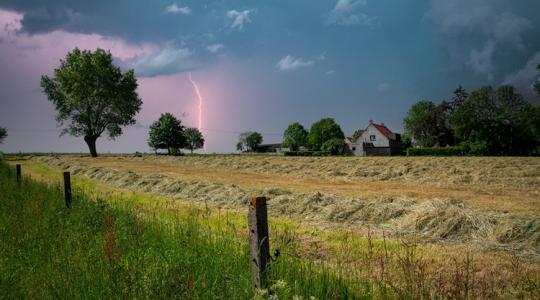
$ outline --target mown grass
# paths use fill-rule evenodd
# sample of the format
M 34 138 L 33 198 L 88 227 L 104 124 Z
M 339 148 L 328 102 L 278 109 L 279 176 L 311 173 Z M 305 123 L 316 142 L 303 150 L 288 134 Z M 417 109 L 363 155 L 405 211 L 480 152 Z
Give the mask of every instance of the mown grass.
M 288 299 L 298 295 L 304 298 L 335 299 L 369 298 L 369 289 L 368 285 L 354 285 L 346 279 L 318 265 L 300 258 L 294 243 L 281 243 L 282 255 L 271 264 L 270 287 L 266 292 L 255 294 L 251 286 L 247 240 L 237 234 L 241 230 L 234 223 L 220 222 L 220 226 L 207 224 L 204 212 L 196 208 L 184 213 L 138 206 L 135 200 L 127 198 L 111 203 L 88 195 L 79 189 L 74 194 L 72 209 L 66 209 L 63 204 L 62 191 L 57 185 L 45 185 L 25 178 L 20 185 L 16 184 L 12 169 L 2 163 L 0 167 L 0 266 L 0 298 L 83 298 L 87 299 L 110 298 L 173 298 L 206 299 L 245 299 L 262 296 Z M 288 241 L 285 232 L 276 241 Z M 167 218 L 159 217 L 163 213 L 167 214 Z
M 256 294 L 250 289 L 247 244 L 246 216 L 244 212 L 226 211 L 213 207 L 151 194 L 114 188 L 83 177 L 73 176 L 75 205 L 70 214 L 77 211 L 77 206 L 96 205 L 108 211 L 99 217 L 96 243 L 88 243 L 96 253 L 95 257 L 104 261 L 106 265 L 129 264 L 128 274 L 141 274 L 127 277 L 94 273 L 102 278 L 110 277 L 121 283 L 108 294 L 102 293 L 89 298 L 172 298 L 274 298 L 289 299 L 296 295 L 308 300 L 310 296 L 320 299 L 361 298 L 390 299 L 436 299 L 453 298 L 466 299 L 503 298 L 534 299 L 540 297 L 540 271 L 538 264 L 510 254 L 494 254 L 478 252 L 476 248 L 420 245 L 413 240 L 380 239 L 372 237 L 369 232 L 364 237 L 353 230 L 320 229 L 281 218 L 270 218 L 270 242 L 272 249 L 280 249 L 282 255 L 272 264 L 270 288 L 264 295 Z M 44 164 L 32 161 L 17 161 L 23 164 L 23 173 L 49 185 L 55 194 L 48 199 L 56 204 L 56 212 L 64 212 L 61 191 L 58 187 L 62 173 Z M 31 279 L 25 287 L 27 297 L 34 286 L 48 288 L 32 274 L 36 269 L 20 264 Z M 19 219 L 33 219 L 32 209 L 25 205 L 26 215 L 14 217 L 10 226 L 15 227 Z M 4 182 L 4 173 L 0 173 L 2 180 L 0 191 L 15 189 L 12 178 L 8 180 L 10 189 Z M 35 206 L 40 193 L 37 189 L 24 200 Z M 133 245 L 130 239 L 134 235 L 141 235 L 139 244 Z M 51 260 L 47 255 L 38 253 L 40 260 Z M 114 217 L 115 231 L 110 230 L 112 221 L 110 211 Z M 217 291 L 204 293 L 192 289 L 207 289 Z M 37 294 L 37 298 L 50 298 L 50 294 Z M 55 239 L 55 234 L 48 234 L 43 239 Z M 138 249 L 129 258 L 130 247 Z M 0 270 L 2 285 L 6 273 Z M 113 283 L 105 280 L 103 285 L 109 287 Z M 209 272 L 215 275 L 200 275 L 199 272 Z M 63 280 L 57 280 L 55 286 L 61 286 Z M 61 261 L 63 256 L 54 256 L 56 261 Z M 227 264 L 230 259 L 232 265 L 243 267 L 234 268 Z M 132 292 L 120 293 L 122 287 Z M 60 253 L 67 251 L 59 244 Z M 1 205 L 2 216 L 7 213 Z M 71 232 L 56 228 L 57 232 Z M 142 271 L 148 268 L 160 271 Z M 141 254 L 146 260 L 138 260 Z M 157 278 L 157 283 L 148 278 Z

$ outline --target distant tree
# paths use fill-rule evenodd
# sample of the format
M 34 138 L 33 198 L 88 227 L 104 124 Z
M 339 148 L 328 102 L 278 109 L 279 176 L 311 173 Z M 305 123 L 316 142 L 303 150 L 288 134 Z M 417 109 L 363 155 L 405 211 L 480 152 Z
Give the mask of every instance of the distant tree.
M 205 140 L 201 132 L 196 128 L 188 128 L 184 130 L 184 134 L 186 141 L 186 148 L 190 150 L 192 154 L 194 150 L 198 149 L 203 148 Z
M 414 144 L 422 146 L 432 146 L 436 144 L 436 140 L 433 136 L 432 132 L 432 128 L 430 128 L 430 116 L 434 113 L 436 106 L 433 102 L 429 101 L 419 101 L 412 106 L 409 110 L 404 120 L 404 128 L 405 130 L 404 134 L 410 138 Z
M 452 98 L 452 100 L 449 105 L 450 105 L 452 111 L 456 111 L 457 110 L 464 104 L 467 99 L 469 95 L 465 89 L 460 85 L 454 92 L 454 94 Z
M 240 134 L 238 143 L 237 143 L 236 147 L 238 151 L 255 151 L 258 146 L 262 143 L 263 139 L 262 135 L 260 134 L 261 133 L 248 131 Z
M 253 132 L 249 131 L 248 132 L 244 132 L 239 135 L 239 139 L 236 145 L 237 152 L 238 151 L 243 152 L 248 150 L 247 147 L 247 137 Z
M 540 143 L 540 105 L 531 105 L 524 113 L 522 116 L 522 121 L 524 125 L 527 129 L 527 132 L 530 137 L 535 140 L 537 145 Z
M 167 153 L 170 154 L 186 147 L 186 139 L 184 135 L 184 126 L 182 126 L 181 121 L 169 113 L 166 113 L 161 115 L 158 120 L 151 124 L 150 128 L 148 144 L 153 150 L 162 149 L 167 149 Z
M 358 129 L 353 133 L 352 137 L 351 137 L 353 142 L 356 142 L 361 136 L 364 132 L 366 130 L 362 129 Z
M 320 151 L 323 144 L 327 141 L 334 139 L 340 139 L 344 140 L 345 136 L 339 125 L 331 118 L 325 118 L 316 122 L 312 125 L 309 133 L 308 134 L 308 144 L 311 150 Z
M 251 134 L 247 136 L 246 140 L 246 144 L 248 148 L 252 150 L 250 151 L 255 151 L 258 146 L 262 143 L 263 139 L 262 135 L 260 133 L 256 132 L 252 132 Z
M 474 144 L 485 145 L 485 153 L 492 155 L 506 155 L 525 154 L 530 152 L 533 146 L 531 139 L 526 126 L 525 117 L 530 109 L 531 105 L 525 101 L 520 94 L 516 92 L 514 88 L 510 86 L 503 86 L 495 91 L 491 86 L 487 86 L 472 92 L 463 106 L 452 115 L 451 121 L 457 140 L 463 144 Z
M 284 133 L 283 142 L 283 147 L 290 148 L 291 151 L 298 151 L 299 147 L 306 146 L 307 142 L 307 132 L 303 126 L 300 123 L 297 122 L 290 124 L 287 128 Z
M 345 150 L 346 143 L 345 143 L 344 139 L 337 138 L 333 138 L 324 142 L 321 147 L 321 151 L 334 155 L 339 155 L 344 154 Z
M 122 134 L 122 126 L 135 124 L 134 116 L 140 111 L 142 103 L 136 92 L 137 82 L 133 70 L 122 73 L 119 67 L 114 66 L 111 53 L 101 49 L 95 51 L 81 50 L 75 48 L 72 52 L 68 53 L 65 60 L 61 60 L 61 66 L 54 70 L 54 76 L 50 77 L 45 75 L 41 77 L 41 86 L 49 101 L 53 102 L 57 112 L 56 119 L 61 124 L 68 123 L 67 127 L 63 129 L 62 134 L 69 134 L 75 136 L 83 136 L 89 148 L 92 157 L 97 157 L 96 141 L 106 130 L 109 137 L 113 139 Z
M 0 128 L 0 143 L 2 143 L 4 139 L 8 136 L 7 131 L 5 128 L 1 127 Z

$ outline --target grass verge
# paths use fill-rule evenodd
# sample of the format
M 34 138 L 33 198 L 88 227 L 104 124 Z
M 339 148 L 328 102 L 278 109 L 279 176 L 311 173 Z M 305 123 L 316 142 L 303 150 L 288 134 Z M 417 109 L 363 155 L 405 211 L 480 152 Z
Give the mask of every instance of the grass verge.
M 219 222 L 211 223 L 202 210 L 194 209 L 180 213 L 156 206 L 138 205 L 136 199 L 124 198 L 111 203 L 78 190 L 74 194 L 73 208 L 67 210 L 63 205 L 62 191 L 58 186 L 39 183 L 26 178 L 18 186 L 12 169 L 2 163 L 0 167 L 0 240 L 0 284 L 1 298 L 83 298 L 87 299 L 116 298 L 179 298 L 202 299 L 247 299 L 261 296 L 288 299 L 298 295 L 304 298 L 333 299 L 367 298 L 370 292 L 364 286 L 353 285 L 338 274 L 332 273 L 319 265 L 297 258 L 295 245 L 281 245 L 283 254 L 271 266 L 270 289 L 257 294 L 251 289 L 247 240 L 238 234 L 239 230 L 234 222 L 227 223 L 226 217 Z

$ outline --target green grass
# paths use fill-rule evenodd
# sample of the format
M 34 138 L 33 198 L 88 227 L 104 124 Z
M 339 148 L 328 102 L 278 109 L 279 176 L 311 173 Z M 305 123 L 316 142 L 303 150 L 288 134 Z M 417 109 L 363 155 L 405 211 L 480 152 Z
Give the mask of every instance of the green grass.
M 157 207 L 154 211 L 147 206 L 143 209 L 128 197 L 111 202 L 90 196 L 81 190 L 75 190 L 72 209 L 66 209 L 63 204 L 63 195 L 60 186 L 42 184 L 25 178 L 20 186 L 16 183 L 13 169 L 4 164 L 0 164 L 0 299 L 27 298 L 83 298 L 88 299 L 119 298 L 247 299 L 256 296 L 251 286 L 247 241 L 235 222 L 211 222 L 200 209 L 192 209 L 183 213 L 166 212 L 167 218 L 160 217 L 164 207 Z M 271 286 L 263 297 L 277 297 L 288 300 L 297 294 L 307 300 L 311 296 L 320 299 L 370 298 L 369 284 L 353 284 L 339 274 L 330 272 L 322 266 L 302 259 L 298 254 L 297 245 L 282 231 L 273 241 L 281 248 L 282 255 L 272 263 L 269 277 Z

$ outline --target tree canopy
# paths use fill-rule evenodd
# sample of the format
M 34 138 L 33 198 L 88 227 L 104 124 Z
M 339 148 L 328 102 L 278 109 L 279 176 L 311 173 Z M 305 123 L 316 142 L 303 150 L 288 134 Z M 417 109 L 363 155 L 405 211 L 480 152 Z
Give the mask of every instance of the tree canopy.
M 324 142 L 321 147 L 321 151 L 332 155 L 340 155 L 344 154 L 346 145 L 344 139 L 337 138 L 333 138 Z
M 331 118 L 324 118 L 312 124 L 311 128 L 308 134 L 308 144 L 311 150 L 320 151 L 323 144 L 328 141 L 334 139 L 340 139 L 344 140 L 345 136 L 339 125 Z
M 87 144 L 93 157 L 97 157 L 96 140 L 106 131 L 109 137 L 113 139 L 122 134 L 122 126 L 135 124 L 134 116 L 140 111 L 142 103 L 136 92 L 137 82 L 133 70 L 123 73 L 120 68 L 114 65 L 112 56 L 110 52 L 100 49 L 93 52 L 86 50 L 82 51 L 77 48 L 68 53 L 64 60 L 60 60 L 60 67 L 54 70 L 54 76 L 50 77 L 46 75 L 41 77 L 41 86 L 49 101 L 53 103 L 57 112 L 56 118 L 60 125 L 66 125 L 61 134 L 69 134 L 77 137 L 82 136 Z
M 240 151 L 255 151 L 258 146 L 262 143 L 263 139 L 262 135 L 260 133 L 256 132 L 249 131 L 240 134 L 238 143 L 237 144 L 237 150 Z
M 405 132 L 403 133 L 407 136 L 410 136 L 413 141 L 417 144 L 421 146 L 433 146 L 436 142 L 431 131 L 430 120 L 431 115 L 435 113 L 436 106 L 433 102 L 429 101 L 419 101 L 412 106 L 409 110 L 404 120 L 404 126 Z
M 308 133 L 300 123 L 296 122 L 289 125 L 284 132 L 283 141 L 283 147 L 289 148 L 292 151 L 298 151 L 299 148 L 307 145 L 307 137 Z
M 513 87 L 509 86 L 503 86 L 495 91 L 492 87 L 486 86 L 472 93 L 462 107 L 453 114 L 452 121 L 456 137 L 459 141 L 466 142 L 480 142 L 484 143 L 486 147 L 485 152 L 492 155 L 513 154 L 523 154 L 530 145 L 530 141 L 527 137 L 522 117 L 531 105 L 525 101 L 521 95 L 517 93 Z
M 540 118 L 540 113 L 537 105 L 531 105 L 511 86 L 502 86 L 495 90 L 490 86 L 485 86 L 468 94 L 461 86 L 456 90 L 451 102 L 442 101 L 438 106 L 430 101 L 420 101 L 414 104 L 409 111 L 404 121 L 405 129 L 405 136 L 411 136 L 414 144 L 425 147 L 453 145 L 461 145 L 467 153 L 476 154 L 501 155 L 524 155 L 533 153 L 540 141 L 538 125 Z
M 2 143 L 5 138 L 6 138 L 8 134 L 7 135 L 7 130 L 5 128 L 1 127 L 0 128 L 0 143 Z
M 201 132 L 196 128 L 188 128 L 184 130 L 184 136 L 186 140 L 186 147 L 184 148 L 189 149 L 192 154 L 194 150 L 198 149 L 203 148 L 205 140 Z
M 170 113 L 163 113 L 158 120 L 151 124 L 150 128 L 148 144 L 153 150 L 166 149 L 169 155 L 172 151 L 176 151 L 187 146 L 184 134 L 184 126 L 182 125 L 180 120 L 175 117 Z

